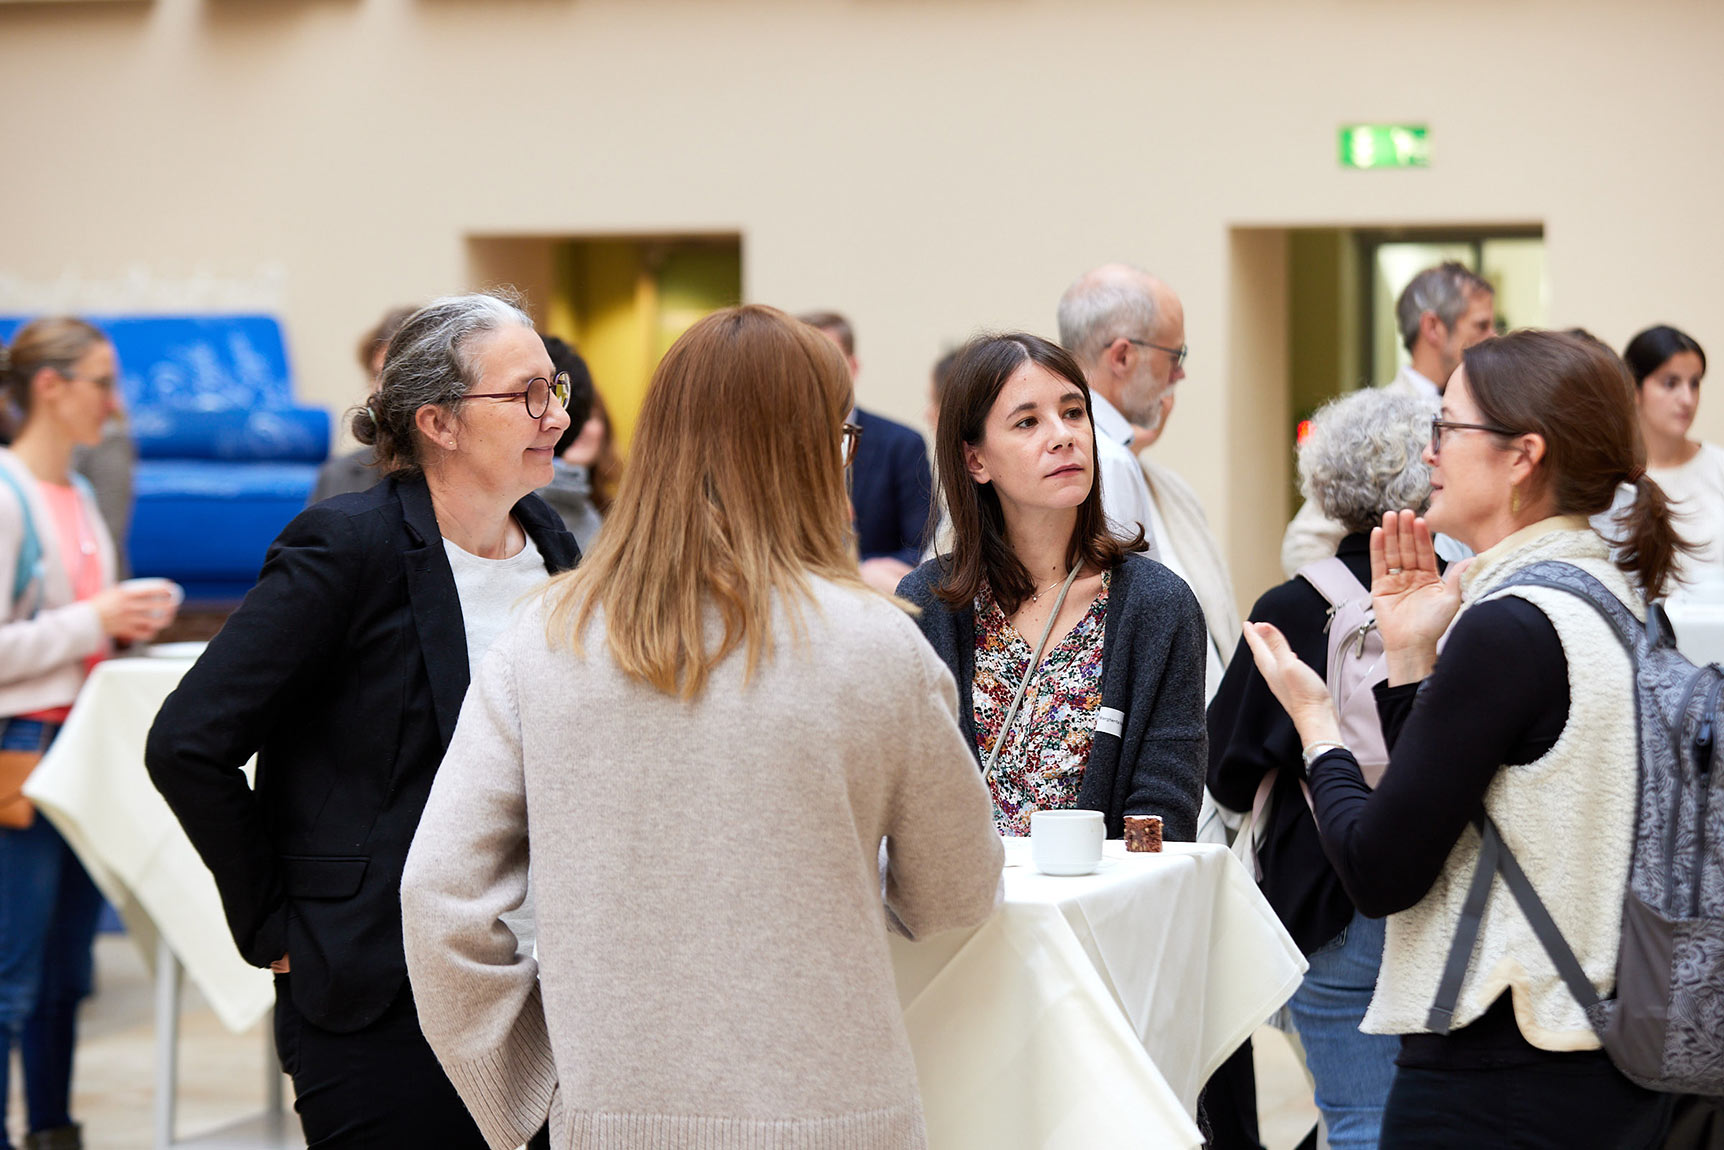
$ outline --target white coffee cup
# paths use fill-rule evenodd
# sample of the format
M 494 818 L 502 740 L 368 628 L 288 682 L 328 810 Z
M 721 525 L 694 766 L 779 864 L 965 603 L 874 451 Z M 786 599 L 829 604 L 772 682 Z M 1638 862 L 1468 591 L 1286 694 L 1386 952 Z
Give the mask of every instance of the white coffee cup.
M 156 609 L 153 613 L 156 620 L 165 626 L 175 615 L 185 596 L 184 590 L 178 583 L 163 577 L 142 577 L 126 580 L 119 584 L 121 589 L 166 595 L 169 601 L 166 607 Z
M 1037 870 L 1047 875 L 1072 876 L 1093 873 L 1100 865 L 1106 828 L 1101 812 L 1090 810 L 1054 810 L 1031 812 L 1031 856 Z
M 183 601 L 185 596 L 184 589 L 177 583 L 164 577 L 142 577 L 125 580 L 118 585 L 123 589 L 135 591 L 158 592 L 166 593 L 170 601 L 170 607 L 176 609 Z

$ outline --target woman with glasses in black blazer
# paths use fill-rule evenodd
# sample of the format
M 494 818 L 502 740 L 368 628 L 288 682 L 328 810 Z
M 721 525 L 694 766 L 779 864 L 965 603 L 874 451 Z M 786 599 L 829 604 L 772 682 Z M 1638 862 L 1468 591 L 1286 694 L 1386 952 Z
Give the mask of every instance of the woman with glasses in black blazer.
M 577 544 L 534 491 L 550 481 L 555 443 L 568 424 L 566 377 L 556 374 L 530 319 L 511 303 L 486 294 L 436 300 L 410 317 L 389 344 L 379 388 L 352 420 L 356 438 L 375 448 L 386 479 L 369 490 L 314 504 L 285 528 L 267 555 L 258 583 L 161 709 L 146 747 L 147 769 L 216 879 L 236 945 L 250 962 L 276 971 L 276 1042 L 311 1147 L 483 1147 L 485 1143 L 420 1032 L 403 956 L 399 893 L 402 868 L 433 779 L 456 724 L 472 671 L 523 595 L 578 562 Z M 257 754 L 256 790 L 247 786 L 241 767 Z

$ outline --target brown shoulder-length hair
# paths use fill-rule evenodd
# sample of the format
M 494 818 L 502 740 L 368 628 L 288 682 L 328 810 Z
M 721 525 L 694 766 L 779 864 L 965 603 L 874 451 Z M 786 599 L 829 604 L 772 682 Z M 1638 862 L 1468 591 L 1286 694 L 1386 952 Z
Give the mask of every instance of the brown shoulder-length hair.
M 1003 510 L 993 484 L 979 484 L 968 474 L 963 448 L 983 442 L 987 418 L 1007 381 L 1026 361 L 1034 363 L 1075 386 L 1082 393 L 1090 424 L 1093 485 L 1080 507 L 1065 559 L 1069 567 L 1080 563 L 1098 569 L 1111 569 L 1128 553 L 1147 547 L 1141 529 L 1131 541 L 1112 535 L 1103 509 L 1100 470 L 1095 458 L 1093 411 L 1087 381 L 1075 360 L 1061 346 L 1032 334 L 1016 332 L 976 336 L 959 351 L 940 401 L 936 431 L 935 456 L 941 491 L 950 517 L 953 541 L 951 552 L 942 558 L 942 577 L 934 589 L 939 599 L 953 607 L 969 607 L 985 581 L 1002 610 L 1011 615 L 1036 587 L 1007 540 Z
M 818 331 L 773 308 L 753 305 L 720 310 L 695 324 L 674 343 L 654 373 L 636 424 L 630 461 L 603 531 L 579 568 L 553 579 L 547 591 L 547 641 L 583 654 L 582 636 L 593 617 L 602 611 L 608 652 L 623 673 L 669 695 L 699 696 L 713 669 L 740 645 L 746 645 L 746 676 L 772 648 L 773 598 L 812 603 L 810 575 L 864 588 L 849 542 L 849 513 L 842 454 L 842 426 L 853 400 L 849 370 L 837 348 Z M 710 646 L 705 631 L 707 609 L 716 608 L 723 632 Z M 793 633 L 798 629 L 798 612 L 787 611 Z
M 1571 332 L 1523 330 L 1481 342 L 1462 353 L 1467 384 L 1484 421 L 1520 434 L 1536 433 L 1545 440 L 1545 455 L 1528 484 L 1534 497 L 1549 492 L 1558 514 L 1592 517 L 1611 508 L 1620 484 L 1630 482 L 1635 489 L 1632 507 L 1617 520 L 1628 532 L 1613 556 L 1618 566 L 1635 579 L 1648 599 L 1660 597 L 1672 575 L 1678 552 L 1693 549 L 1674 529 L 1667 498 L 1658 484 L 1645 474 L 1645 449 L 1639 430 L 1632 377 L 1623 361 L 1601 341 Z

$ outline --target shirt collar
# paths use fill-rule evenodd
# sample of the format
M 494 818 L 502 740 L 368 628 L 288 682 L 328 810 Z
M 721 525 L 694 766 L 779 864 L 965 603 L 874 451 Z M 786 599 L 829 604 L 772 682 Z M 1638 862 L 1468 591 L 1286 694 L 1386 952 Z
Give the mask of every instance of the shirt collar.
M 1097 432 L 1126 447 L 1130 447 L 1134 437 L 1132 426 L 1123 414 L 1095 389 L 1091 387 L 1090 394 L 1094 422 Z
M 1408 364 L 1400 367 L 1398 377 L 1410 385 L 1418 395 L 1440 401 L 1442 393 L 1438 385 Z

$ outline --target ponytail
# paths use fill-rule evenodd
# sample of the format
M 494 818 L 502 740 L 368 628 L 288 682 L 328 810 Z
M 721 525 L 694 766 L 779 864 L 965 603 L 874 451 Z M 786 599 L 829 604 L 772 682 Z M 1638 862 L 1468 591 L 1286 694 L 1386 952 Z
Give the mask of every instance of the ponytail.
M 1621 529 L 1615 561 L 1618 567 L 1636 579 L 1648 601 L 1662 597 L 1676 577 L 1675 566 L 1679 553 L 1693 553 L 1698 547 L 1676 531 L 1667 494 L 1641 467 L 1636 466 L 1627 478 L 1635 493 L 1631 507 L 1614 518 Z

